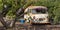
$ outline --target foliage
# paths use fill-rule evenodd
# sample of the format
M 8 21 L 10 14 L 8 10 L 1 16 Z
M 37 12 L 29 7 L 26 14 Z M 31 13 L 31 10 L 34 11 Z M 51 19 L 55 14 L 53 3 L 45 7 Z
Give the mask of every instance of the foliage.
M 3 6 L 2 8 L 3 5 L 2 0 L 0 0 L 0 10 L 2 10 Z
M 53 18 L 55 23 L 59 22 L 60 20 L 60 13 L 59 15 L 60 11 L 60 0 L 4 0 L 4 4 L 8 5 L 7 6 L 11 5 L 11 8 L 8 10 L 10 10 L 7 15 L 12 16 L 14 15 L 15 17 L 15 14 L 16 10 L 17 10 L 22 7 L 27 8 L 29 4 L 31 4 L 35 6 L 46 6 L 48 8 L 49 16 L 50 17 L 52 17 Z M 3 4 L 2 0 L 0 0 L 0 10 L 4 9 L 3 8 Z

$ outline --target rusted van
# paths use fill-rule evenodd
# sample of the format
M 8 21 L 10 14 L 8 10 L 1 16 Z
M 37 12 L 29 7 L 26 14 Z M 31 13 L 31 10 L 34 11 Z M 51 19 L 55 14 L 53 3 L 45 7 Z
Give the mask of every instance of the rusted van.
M 31 20 L 31 23 L 39 23 L 40 24 L 49 23 L 48 15 L 48 11 L 47 7 L 43 6 L 29 6 L 29 7 L 25 9 L 24 14 L 25 12 L 24 19 L 26 19 L 26 22 L 30 22 Z

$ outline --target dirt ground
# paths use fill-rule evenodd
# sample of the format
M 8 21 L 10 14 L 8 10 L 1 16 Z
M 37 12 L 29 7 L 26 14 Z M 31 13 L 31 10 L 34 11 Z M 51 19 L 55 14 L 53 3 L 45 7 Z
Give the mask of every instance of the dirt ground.
M 36 25 L 24 24 L 20 24 L 20 22 L 16 22 L 15 27 L 14 28 L 10 27 L 11 28 L 6 29 L 2 26 L 0 26 L 0 30 L 60 30 L 60 25 Z

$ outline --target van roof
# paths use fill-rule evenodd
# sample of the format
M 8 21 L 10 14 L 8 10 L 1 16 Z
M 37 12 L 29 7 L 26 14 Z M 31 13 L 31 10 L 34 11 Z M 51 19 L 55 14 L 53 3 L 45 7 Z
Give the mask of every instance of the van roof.
M 40 8 L 45 9 L 47 10 L 47 7 L 43 6 L 29 6 L 28 9 L 35 9 L 37 8 L 42 9 Z

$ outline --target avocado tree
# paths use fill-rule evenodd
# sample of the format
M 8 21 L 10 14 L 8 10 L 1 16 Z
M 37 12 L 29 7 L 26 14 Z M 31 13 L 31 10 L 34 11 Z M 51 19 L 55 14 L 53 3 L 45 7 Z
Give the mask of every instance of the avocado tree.
M 15 19 L 12 24 L 14 27 L 16 20 L 17 22 L 17 18 L 21 15 L 23 15 L 24 9 L 32 4 L 31 0 L 30 2 L 27 2 L 23 0 L 2 0 L 2 5 L 3 3 L 2 7 L 3 7 L 0 14 L 0 19 L 1 23 L 5 26 L 4 27 L 8 28 L 8 27 L 10 24 L 6 22 L 3 18 L 4 17 L 6 17 L 6 15 L 13 16 L 15 15 L 16 16 Z
M 11 7 L 6 5 L 6 1 L 4 0 L 0 0 L 2 4 L 2 8 L 0 10 L 1 10 L 0 15 L 0 19 L 1 23 L 5 26 L 3 27 L 6 27 L 7 29 L 8 25 L 3 18 L 4 16 L 5 18 L 5 16 L 9 10 L 7 10 Z

